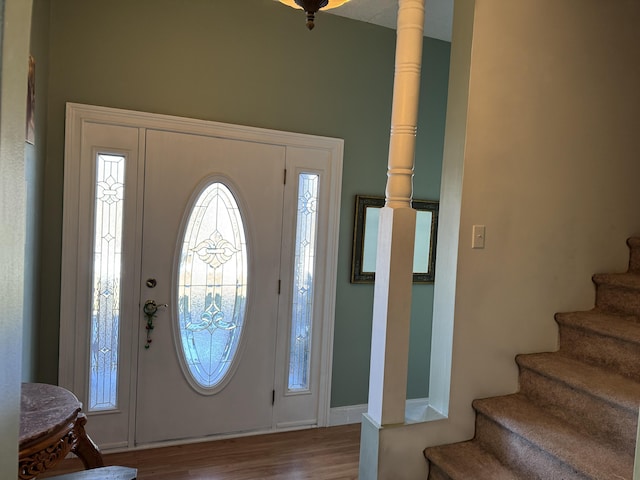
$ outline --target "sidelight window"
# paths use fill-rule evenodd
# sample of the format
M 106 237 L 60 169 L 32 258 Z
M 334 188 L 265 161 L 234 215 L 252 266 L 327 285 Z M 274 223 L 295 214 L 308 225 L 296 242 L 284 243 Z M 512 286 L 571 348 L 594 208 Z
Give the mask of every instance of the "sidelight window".
M 316 256 L 318 211 L 317 213 L 319 178 L 319 174 L 301 173 L 298 178 L 298 188 L 294 267 L 293 293 L 289 356 L 289 365 L 288 388 L 291 391 L 309 390 L 312 336 L 313 307 L 315 280 L 314 275 Z
M 100 153 L 96 156 L 96 173 L 94 219 L 93 264 L 93 271 L 91 313 L 89 411 L 111 410 L 117 408 L 118 361 L 121 299 L 120 295 L 123 234 L 123 217 L 125 162 L 125 156 Z

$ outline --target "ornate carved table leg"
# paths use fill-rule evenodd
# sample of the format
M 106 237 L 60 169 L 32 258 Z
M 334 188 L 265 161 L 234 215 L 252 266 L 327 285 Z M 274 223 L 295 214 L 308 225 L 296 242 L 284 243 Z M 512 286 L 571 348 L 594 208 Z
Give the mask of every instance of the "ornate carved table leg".
M 28 480 L 53 467 L 71 451 L 82 460 L 86 470 L 104 466 L 102 455 L 94 443 L 88 436 L 84 427 L 88 419 L 81 411 L 82 405 L 74 394 L 60 386 L 32 383 L 22 383 L 21 397 L 19 453 L 19 480 Z
M 21 480 L 28 480 L 53 467 L 63 459 L 71 451 L 75 436 L 72 430 L 72 424 L 69 424 L 66 429 L 56 432 L 52 435 L 34 443 L 20 452 L 19 465 L 19 473 L 18 478 Z
M 85 469 L 90 469 L 104 466 L 104 462 L 101 453 L 96 445 L 87 434 L 84 427 L 87 421 L 85 414 L 80 413 L 74 427 L 74 433 L 75 441 L 71 451 L 80 458 L 84 465 Z

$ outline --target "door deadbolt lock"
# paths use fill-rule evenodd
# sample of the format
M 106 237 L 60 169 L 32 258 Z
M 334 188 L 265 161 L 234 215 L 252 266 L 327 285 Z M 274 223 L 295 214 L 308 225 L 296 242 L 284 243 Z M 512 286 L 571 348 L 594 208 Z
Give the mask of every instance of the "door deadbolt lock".
M 155 288 L 157 284 L 157 282 L 155 278 L 148 278 L 146 281 L 146 286 L 149 288 Z

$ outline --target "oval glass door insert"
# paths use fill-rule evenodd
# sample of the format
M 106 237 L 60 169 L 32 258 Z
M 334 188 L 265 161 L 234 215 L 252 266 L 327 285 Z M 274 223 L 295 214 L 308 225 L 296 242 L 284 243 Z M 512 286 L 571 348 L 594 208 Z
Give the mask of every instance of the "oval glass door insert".
M 207 186 L 194 203 L 188 218 L 182 242 L 178 278 L 178 326 L 182 355 L 181 362 L 185 371 L 191 376 L 190 383 L 195 386 L 214 393 L 229 373 L 238 349 L 245 318 L 247 286 L 247 248 L 245 238 L 245 229 L 241 213 L 233 194 L 227 186 L 218 181 Z

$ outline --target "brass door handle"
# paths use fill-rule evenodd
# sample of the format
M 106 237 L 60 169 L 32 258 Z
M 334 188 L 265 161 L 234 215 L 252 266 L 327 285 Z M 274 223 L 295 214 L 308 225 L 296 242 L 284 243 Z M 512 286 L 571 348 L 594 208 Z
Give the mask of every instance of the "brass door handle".
M 151 332 L 154 328 L 153 318 L 154 318 L 157 312 L 158 308 L 164 307 L 165 308 L 169 306 L 166 304 L 158 304 L 153 300 L 147 300 L 143 307 L 143 311 L 146 318 L 146 324 L 145 328 L 147 332 L 146 340 L 145 349 L 149 349 L 152 342 Z

